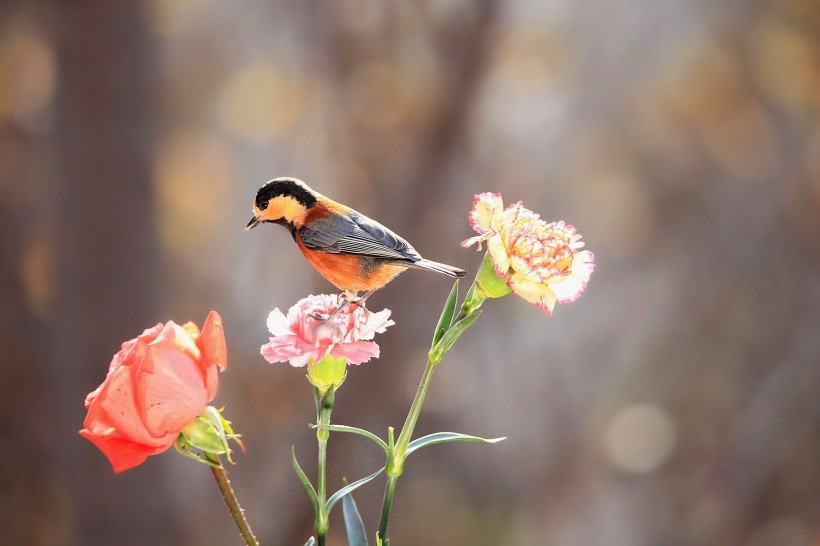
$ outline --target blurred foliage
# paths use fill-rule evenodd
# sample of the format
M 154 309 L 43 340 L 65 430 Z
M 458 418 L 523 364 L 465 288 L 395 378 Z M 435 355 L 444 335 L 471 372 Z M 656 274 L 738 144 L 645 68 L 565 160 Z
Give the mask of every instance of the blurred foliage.
M 217 308 L 225 319 L 231 360 L 217 403 L 227 407 L 248 448 L 230 474 L 262 544 L 303 544 L 313 517 L 286 462 L 291 442 L 304 454 L 312 448 L 310 388 L 296 369 L 266 365 L 259 356 L 267 311 L 333 288 L 312 272 L 283 230 L 243 231 L 255 190 L 272 176 L 291 175 L 385 223 L 409 239 L 427 257 L 475 270 L 481 257 L 457 246 L 470 232 L 465 218 L 475 192 L 491 190 L 580 228 L 599 265 L 583 298 L 548 317 L 512 298 L 489 303 L 482 321 L 449 353 L 434 383 L 417 435 L 445 429 L 511 437 L 491 450 L 459 445 L 429 449 L 410 465 L 394 506 L 395 544 L 810 546 L 820 541 L 820 408 L 815 391 L 820 377 L 820 7 L 816 0 L 666 0 L 639 4 L 613 0 L 550 0 L 271 2 L 252 0 L 238 5 L 210 0 L 49 2 L 12 0 L 0 6 L 0 317 L 0 419 L 4 432 L 0 450 L 0 521 L 9 544 L 232 544 L 237 539 L 207 471 L 167 455 L 116 478 L 93 447 L 79 439 L 84 397 L 99 381 L 119 343 L 160 320 L 187 321 Z M 336 406 L 336 421 L 374 430 L 401 423 L 423 368 L 425 348 L 449 283 L 412 271 L 374 296 L 374 305 L 393 308 L 397 328 L 385 335 L 380 359 L 352 371 Z M 365 475 L 380 463 L 366 443 L 336 434 L 330 441 L 331 484 Z M 366 525 L 374 529 L 381 493 L 377 485 L 356 493 Z M 330 544 L 344 544 L 341 514 L 334 521 Z

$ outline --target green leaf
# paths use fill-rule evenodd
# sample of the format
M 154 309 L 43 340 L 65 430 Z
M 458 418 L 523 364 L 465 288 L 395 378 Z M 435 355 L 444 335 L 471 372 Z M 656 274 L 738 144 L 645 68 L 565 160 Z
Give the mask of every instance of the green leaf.
M 314 537 L 310 537 L 305 546 L 315 546 L 316 544 Z
M 368 483 L 380 475 L 385 469 L 385 467 L 383 467 L 370 475 L 356 481 L 343 487 L 335 493 L 327 500 L 326 508 L 328 515 L 338 501 L 342 499 L 346 495 L 353 492 L 360 487 Z
M 433 348 L 439 342 L 444 334 L 451 326 L 457 303 L 459 281 L 456 279 L 443 308 L 441 315 L 435 329 L 432 346 Z
M 349 546 L 368 546 L 364 525 L 356 504 L 351 493 L 347 493 L 343 498 L 343 512 Z
M 345 432 L 359 435 L 367 438 L 371 440 L 379 446 L 384 451 L 386 455 L 390 456 L 390 449 L 384 441 L 376 435 L 366 430 L 355 427 L 343 425 L 311 425 L 311 428 L 317 428 L 334 432 Z
M 417 450 L 430 445 L 455 441 L 488 444 L 495 444 L 507 438 L 503 437 L 488 439 L 459 433 L 447 432 L 439 432 L 419 438 L 409 443 L 407 451 L 407 455 Z
M 440 340 L 431 350 L 428 356 L 431 362 L 437 364 L 442 360 L 443 356 L 452 346 L 465 330 L 471 326 L 478 318 L 482 311 L 478 310 L 460 320 L 451 326 L 444 334 Z
M 309 497 L 314 508 L 315 513 L 319 514 L 319 504 L 316 492 L 313 486 L 300 466 L 296 458 L 295 451 L 295 446 L 292 446 L 291 453 L 291 463 L 293 468 Z

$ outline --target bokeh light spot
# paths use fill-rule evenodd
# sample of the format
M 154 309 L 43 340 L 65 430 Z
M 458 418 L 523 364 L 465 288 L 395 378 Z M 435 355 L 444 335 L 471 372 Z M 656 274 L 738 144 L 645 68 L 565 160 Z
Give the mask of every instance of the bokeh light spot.
M 0 121 L 7 117 L 23 125 L 29 125 L 35 122 L 37 117 L 50 105 L 54 94 L 57 74 L 55 55 L 52 46 L 42 37 L 34 33 L 20 32 L 9 37 L 0 49 Z
M 668 460 L 676 447 L 677 439 L 677 427 L 667 412 L 658 406 L 641 404 L 629 406 L 617 412 L 610 421 L 605 431 L 605 448 L 609 461 L 615 468 L 628 473 L 641 474 L 653 472 Z
M 20 272 L 25 298 L 29 308 L 37 315 L 46 318 L 52 306 L 55 282 L 55 263 L 53 239 L 48 234 L 45 229 L 36 229 L 32 234 L 25 247 L 20 264 Z
M 148 21 L 150 30 L 156 35 L 166 39 L 179 39 L 185 37 L 196 25 L 196 14 L 201 11 L 205 4 L 204 0 L 148 0 Z
M 390 64 L 381 62 L 372 62 L 364 65 L 353 72 L 347 84 L 346 91 L 351 112 L 358 123 L 373 128 L 384 128 L 394 126 L 402 122 L 407 118 L 410 102 L 406 92 L 409 82 L 404 82 L 402 74 L 396 67 Z
M 244 66 L 231 75 L 221 91 L 218 101 L 218 116 L 223 127 L 233 137 L 253 143 L 263 143 L 287 136 L 304 115 L 307 98 L 305 92 L 296 81 L 296 75 L 282 72 L 270 65 L 258 63 Z
M 207 133 L 190 130 L 183 130 L 171 136 L 161 147 L 155 165 L 155 182 L 157 190 L 160 234 L 163 243 L 172 255 L 192 262 L 202 257 L 203 245 L 225 226 L 227 210 L 225 206 L 234 176 L 233 162 L 229 149 L 219 139 Z

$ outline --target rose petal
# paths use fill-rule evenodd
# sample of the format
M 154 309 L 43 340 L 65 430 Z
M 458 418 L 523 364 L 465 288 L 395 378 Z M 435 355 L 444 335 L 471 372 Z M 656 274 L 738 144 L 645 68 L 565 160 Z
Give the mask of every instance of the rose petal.
M 168 321 L 158 336 L 148 344 L 148 347 L 165 347 L 186 354 L 191 360 L 200 361 L 202 357 L 201 349 L 197 346 L 195 339 L 181 326 L 172 321 Z
M 210 311 L 206 319 L 201 332 L 196 341 L 202 355 L 203 362 L 206 367 L 217 365 L 221 371 L 227 370 L 227 348 L 224 333 L 224 329 L 221 316 L 215 311 Z
M 90 430 L 107 429 L 113 428 L 119 431 L 120 435 L 138 443 L 150 445 L 157 441 L 157 437 L 148 430 L 143 420 L 141 411 L 137 404 L 137 389 L 135 383 L 136 370 L 141 367 L 142 363 L 133 365 L 121 366 L 110 375 L 98 390 L 97 395 L 90 406 L 84 424 L 85 428 Z M 143 360 L 151 360 L 147 357 Z
M 148 431 L 155 437 L 177 433 L 200 413 L 207 404 L 209 395 L 200 366 L 183 352 L 163 345 L 156 346 L 150 345 L 149 350 L 153 367 L 152 371 L 142 370 L 136 377 L 138 407 L 142 406 L 142 418 Z
M 80 435 L 89 440 L 106 455 L 112 465 L 114 472 L 121 472 L 137 466 L 146 460 L 148 456 L 158 454 L 168 449 L 173 443 L 161 446 L 150 446 L 139 444 L 124 438 L 109 434 L 95 434 L 86 429 L 80 430 Z

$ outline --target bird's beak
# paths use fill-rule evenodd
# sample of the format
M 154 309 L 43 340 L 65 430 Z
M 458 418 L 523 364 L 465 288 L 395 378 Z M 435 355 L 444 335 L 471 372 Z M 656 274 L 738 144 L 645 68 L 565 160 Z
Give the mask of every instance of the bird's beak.
M 246 226 L 245 229 L 247 231 L 257 226 L 262 220 L 256 216 L 253 216 Z

